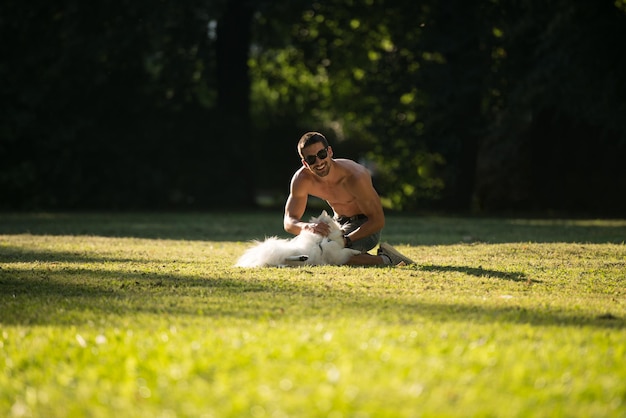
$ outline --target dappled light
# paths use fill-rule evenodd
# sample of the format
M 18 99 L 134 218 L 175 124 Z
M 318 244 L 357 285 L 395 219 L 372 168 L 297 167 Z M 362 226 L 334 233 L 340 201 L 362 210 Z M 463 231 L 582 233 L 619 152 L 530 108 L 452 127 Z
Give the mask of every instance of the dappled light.
M 512 414 L 518 416 L 549 415 L 558 409 L 568 416 L 622 416 L 624 411 L 626 328 L 625 291 L 626 246 L 612 241 L 624 234 L 624 221 L 608 220 L 487 219 L 389 216 L 384 237 L 417 264 L 391 267 L 316 266 L 246 269 L 234 267 L 252 236 L 270 230 L 273 213 L 133 214 L 44 214 L 0 214 L 0 362 L 4 367 L 0 377 L 0 416 L 158 416 L 164 413 L 186 416 L 261 416 L 267 411 L 276 416 L 298 416 L 303 409 L 317 415 L 412 417 L 417 404 L 426 415 L 457 415 L 459 408 L 476 416 Z
M 0 417 L 225 417 L 279 418 L 296 417 L 626 417 L 626 200 L 626 0 L 568 0 L 507 2 L 498 0 L 159 1 L 0 1 L 0 77 Z M 356 229 L 338 231 L 334 248 L 389 265 L 283 266 L 284 253 L 273 266 L 246 269 L 236 264 L 253 244 L 271 237 L 288 238 L 305 230 L 325 234 L 324 223 L 301 224 L 323 210 L 334 211 Z M 331 148 L 297 151 L 298 137 L 313 130 L 327 137 Z M 319 178 L 295 177 L 313 163 Z M 329 248 L 316 239 L 306 255 Z

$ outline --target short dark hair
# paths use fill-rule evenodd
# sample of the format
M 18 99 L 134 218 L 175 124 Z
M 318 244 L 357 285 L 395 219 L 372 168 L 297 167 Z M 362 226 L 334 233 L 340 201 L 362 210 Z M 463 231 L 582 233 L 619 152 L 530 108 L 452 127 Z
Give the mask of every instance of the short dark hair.
M 297 149 L 299 154 L 301 158 L 305 158 L 301 151 L 306 147 L 321 142 L 326 149 L 329 145 L 328 142 L 324 135 L 318 132 L 306 132 L 300 139 L 298 143 Z

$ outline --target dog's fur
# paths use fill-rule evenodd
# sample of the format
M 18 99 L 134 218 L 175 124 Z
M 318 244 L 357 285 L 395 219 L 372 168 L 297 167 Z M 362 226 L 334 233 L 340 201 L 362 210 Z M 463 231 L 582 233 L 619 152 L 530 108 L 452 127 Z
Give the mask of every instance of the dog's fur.
M 361 252 L 344 247 L 343 235 L 339 224 L 324 210 L 319 217 L 312 217 L 311 222 L 324 222 L 328 224 L 331 230 L 330 234 L 326 237 L 304 230 L 297 236 L 291 239 L 283 239 L 276 237 L 270 237 L 262 241 L 252 241 L 255 245 L 247 250 L 239 259 L 235 266 L 245 267 L 289 266 L 302 265 L 341 265 L 346 263 L 350 257 Z

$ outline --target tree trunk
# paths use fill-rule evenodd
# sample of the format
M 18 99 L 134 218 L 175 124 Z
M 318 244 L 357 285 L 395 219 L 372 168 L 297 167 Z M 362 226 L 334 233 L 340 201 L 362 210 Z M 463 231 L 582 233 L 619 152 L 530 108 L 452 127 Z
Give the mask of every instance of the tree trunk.
M 250 106 L 250 94 L 251 86 L 247 62 L 250 48 L 252 19 L 254 10 L 250 1 L 242 0 L 230 0 L 217 26 L 216 56 L 219 127 L 216 131 L 216 138 L 208 138 L 216 141 L 215 150 L 222 150 L 222 155 L 213 155 L 210 159 L 223 168 L 225 174 L 230 176 L 229 180 L 216 178 L 216 183 L 224 183 L 227 187 L 222 192 L 223 204 L 235 206 L 252 205 L 254 201 L 254 160 L 250 154 L 252 148 Z

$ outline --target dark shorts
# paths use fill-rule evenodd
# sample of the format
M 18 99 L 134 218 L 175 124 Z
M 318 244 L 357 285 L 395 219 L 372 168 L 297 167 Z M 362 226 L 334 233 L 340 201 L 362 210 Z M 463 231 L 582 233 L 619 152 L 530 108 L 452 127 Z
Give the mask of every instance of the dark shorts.
M 348 234 L 358 228 L 368 220 L 367 216 L 361 214 L 350 217 L 335 217 L 335 220 L 339 223 L 344 234 Z M 370 235 L 353 242 L 351 248 L 358 250 L 364 253 L 374 248 L 379 243 L 380 237 L 380 231 L 371 235 Z

